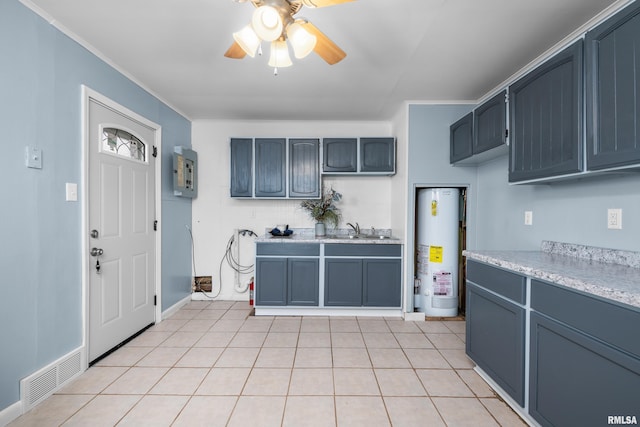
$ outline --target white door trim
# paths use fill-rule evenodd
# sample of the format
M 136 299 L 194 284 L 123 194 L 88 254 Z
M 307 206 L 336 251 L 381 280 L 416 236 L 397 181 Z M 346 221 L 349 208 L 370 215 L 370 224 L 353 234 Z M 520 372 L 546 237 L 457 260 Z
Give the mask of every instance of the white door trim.
M 89 299 L 88 287 L 90 282 L 89 227 L 89 189 L 88 185 L 89 169 L 89 100 L 93 99 L 155 130 L 155 137 L 154 144 L 157 148 L 158 155 L 155 164 L 155 212 L 158 228 L 155 234 L 155 294 L 158 302 L 155 308 L 155 322 L 159 323 L 162 319 L 161 298 L 162 281 L 161 270 L 161 258 L 162 226 L 161 213 L 162 163 L 161 126 L 134 112 L 82 84 L 81 106 L 82 116 L 81 169 L 81 223 L 82 301 L 83 359 L 83 370 L 87 370 L 88 364 L 88 351 L 89 317 L 88 313 Z

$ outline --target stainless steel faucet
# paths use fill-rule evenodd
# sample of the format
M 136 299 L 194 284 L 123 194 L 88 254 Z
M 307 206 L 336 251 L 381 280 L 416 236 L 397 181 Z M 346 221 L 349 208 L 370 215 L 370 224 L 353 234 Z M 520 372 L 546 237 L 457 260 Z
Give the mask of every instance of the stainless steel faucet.
M 357 221 L 355 227 L 353 224 L 349 223 L 346 224 L 351 227 L 358 236 L 360 233 L 360 227 Z

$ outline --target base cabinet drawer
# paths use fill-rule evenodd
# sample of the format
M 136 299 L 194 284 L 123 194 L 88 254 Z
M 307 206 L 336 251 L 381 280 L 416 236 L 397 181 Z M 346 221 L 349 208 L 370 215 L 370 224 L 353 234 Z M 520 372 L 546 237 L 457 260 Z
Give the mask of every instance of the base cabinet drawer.
M 524 407 L 525 349 L 525 309 L 477 286 L 467 281 L 466 307 L 466 351 L 476 364 L 491 376 L 520 406 Z
M 640 401 L 637 394 L 640 389 L 640 360 L 566 326 L 534 311 L 531 315 L 531 343 L 529 411 L 531 416 L 543 426 L 601 426 L 611 424 L 608 420 L 610 416 L 640 416 Z

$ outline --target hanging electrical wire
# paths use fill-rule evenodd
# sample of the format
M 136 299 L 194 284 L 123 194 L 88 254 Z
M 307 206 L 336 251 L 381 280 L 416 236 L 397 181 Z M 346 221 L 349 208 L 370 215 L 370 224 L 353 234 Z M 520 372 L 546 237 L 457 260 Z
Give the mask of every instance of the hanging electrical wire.
M 242 265 L 238 260 L 234 258 L 232 250 L 233 244 L 235 240 L 235 232 L 228 240 L 224 254 L 219 263 L 219 286 L 215 295 L 210 295 L 213 291 L 213 283 L 210 294 L 203 290 L 201 284 L 197 278 L 195 256 L 195 249 L 193 233 L 190 226 L 186 225 L 185 226 L 189 233 L 191 242 L 192 261 L 192 265 L 195 289 L 197 292 L 201 292 L 207 299 L 215 299 L 220 295 L 222 287 L 222 267 L 225 260 L 230 267 L 239 274 L 248 274 L 252 272 L 254 268 L 254 264 L 248 265 Z M 258 237 L 254 231 L 247 229 L 238 230 L 238 235 L 245 236 L 250 236 Z M 243 293 L 247 291 L 249 287 L 249 283 L 246 284 L 248 285 L 240 287 L 234 286 L 235 292 Z
M 219 269 L 220 284 L 222 284 L 222 263 L 226 260 L 228 265 L 235 271 L 240 274 L 248 274 L 252 272 L 254 268 L 254 264 L 248 265 L 243 265 L 239 263 L 239 261 L 234 258 L 232 248 L 235 238 L 235 234 L 233 234 L 228 241 L 225 252 L 220 262 Z M 245 229 L 240 229 L 237 234 L 243 236 L 249 235 L 250 236 L 258 237 L 256 233 L 251 230 Z M 245 285 L 240 287 L 234 285 L 234 289 L 239 293 L 245 293 L 249 288 L 249 282 Z

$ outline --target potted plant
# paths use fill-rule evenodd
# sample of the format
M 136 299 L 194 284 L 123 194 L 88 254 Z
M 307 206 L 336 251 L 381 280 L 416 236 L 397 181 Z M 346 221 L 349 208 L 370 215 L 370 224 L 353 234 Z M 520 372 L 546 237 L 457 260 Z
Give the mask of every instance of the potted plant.
M 326 236 L 326 231 L 325 224 L 331 226 L 336 227 L 339 223 L 341 216 L 339 209 L 334 203 L 341 201 L 342 195 L 332 188 L 324 193 L 320 199 L 308 200 L 302 201 L 300 206 L 308 212 L 312 219 L 316 220 L 315 231 L 315 236 Z

